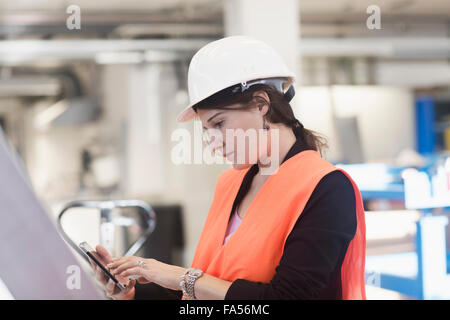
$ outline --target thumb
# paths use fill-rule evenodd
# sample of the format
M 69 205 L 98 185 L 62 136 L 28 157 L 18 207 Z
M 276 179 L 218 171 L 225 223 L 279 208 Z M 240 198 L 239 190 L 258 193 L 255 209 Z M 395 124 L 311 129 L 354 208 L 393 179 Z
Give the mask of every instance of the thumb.
M 126 290 L 122 293 L 126 294 L 132 290 L 135 286 L 136 282 L 136 280 L 131 280 L 127 283 L 126 288 Z
M 132 279 L 132 281 L 131 279 L 127 285 L 127 288 L 131 289 L 132 288 L 135 286 L 136 282 L 136 280 Z
M 106 248 L 105 248 L 101 245 L 97 245 L 96 247 L 96 251 L 105 262 L 108 263 L 112 260 L 112 258 L 110 254 L 107 250 Z

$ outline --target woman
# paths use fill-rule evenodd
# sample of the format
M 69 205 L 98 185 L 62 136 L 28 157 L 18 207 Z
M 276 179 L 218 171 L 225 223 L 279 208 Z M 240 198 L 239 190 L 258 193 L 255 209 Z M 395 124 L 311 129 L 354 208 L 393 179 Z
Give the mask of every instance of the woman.
M 191 103 L 178 117 L 178 121 L 186 121 L 198 116 L 206 130 L 215 133 L 210 141 L 213 152 L 219 152 L 233 163 L 233 168 L 226 170 L 218 179 L 212 204 L 199 241 L 191 268 L 187 269 L 162 263 L 153 259 L 134 257 L 111 258 L 103 247 L 98 246 L 97 251 L 106 260 L 112 273 L 124 276 L 138 275 L 138 285 L 132 279 L 127 291 L 121 292 L 97 270 L 97 278 L 103 282 L 108 295 L 116 299 L 170 298 L 201 299 L 365 299 L 364 274 L 365 252 L 365 230 L 364 213 L 360 192 L 348 174 L 321 158 L 319 153 L 325 145 L 321 139 L 301 124 L 295 117 L 289 102 L 293 96 L 293 76 L 275 51 L 262 42 L 242 36 L 224 38 L 206 45 L 193 57 L 189 69 L 188 84 Z M 237 135 L 228 135 L 239 130 L 256 133 L 257 144 L 238 148 Z M 277 169 L 266 175 L 264 169 L 275 164 Z

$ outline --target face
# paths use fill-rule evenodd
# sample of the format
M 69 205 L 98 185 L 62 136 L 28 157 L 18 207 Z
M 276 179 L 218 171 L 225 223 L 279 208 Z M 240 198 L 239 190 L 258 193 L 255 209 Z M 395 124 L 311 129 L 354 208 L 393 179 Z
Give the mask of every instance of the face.
M 259 160 L 261 154 L 267 154 L 270 141 L 264 140 L 263 117 L 268 109 L 267 104 L 260 108 L 256 107 L 250 109 L 238 110 L 239 105 L 229 105 L 226 110 L 220 109 L 198 110 L 198 115 L 203 125 L 203 129 L 208 131 L 209 140 L 209 144 L 213 152 L 219 153 L 233 163 L 233 167 L 239 170 L 247 168 Z M 268 95 L 264 92 L 254 94 L 259 94 L 268 101 Z M 271 135 L 264 134 L 266 137 Z

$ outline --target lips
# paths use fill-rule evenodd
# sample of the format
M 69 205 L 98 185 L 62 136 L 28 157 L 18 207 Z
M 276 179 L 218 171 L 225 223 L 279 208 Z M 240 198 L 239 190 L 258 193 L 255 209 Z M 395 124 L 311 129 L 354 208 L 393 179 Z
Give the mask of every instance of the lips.
M 229 159 L 229 157 L 235 152 L 231 152 L 225 155 L 223 155 L 223 157 Z

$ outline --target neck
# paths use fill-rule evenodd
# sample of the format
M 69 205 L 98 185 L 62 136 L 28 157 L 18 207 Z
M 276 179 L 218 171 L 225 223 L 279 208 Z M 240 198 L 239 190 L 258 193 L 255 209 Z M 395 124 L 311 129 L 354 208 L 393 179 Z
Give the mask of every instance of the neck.
M 292 129 L 283 125 L 271 125 L 271 130 L 278 130 L 279 134 L 279 138 L 278 141 L 272 143 L 278 143 L 278 157 L 279 161 L 278 166 L 280 165 L 282 161 L 286 156 L 289 151 L 296 141 L 296 137 L 293 132 Z M 269 131 L 268 148 L 268 152 L 271 157 L 271 146 L 272 142 L 270 139 L 271 135 Z M 260 168 L 270 166 L 270 164 L 266 165 L 262 165 L 259 161 L 257 166 Z M 259 177 L 261 174 L 261 170 L 259 170 L 258 173 Z

